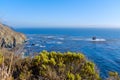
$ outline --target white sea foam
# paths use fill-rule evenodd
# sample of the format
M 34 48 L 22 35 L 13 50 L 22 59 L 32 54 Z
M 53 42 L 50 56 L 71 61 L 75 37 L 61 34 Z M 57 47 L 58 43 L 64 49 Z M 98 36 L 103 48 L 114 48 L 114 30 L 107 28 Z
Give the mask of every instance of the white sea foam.
M 62 44 L 62 42 L 55 42 L 58 44 Z
M 54 38 L 56 36 L 47 36 L 47 38 Z
M 42 36 L 45 38 L 54 38 L 56 36 Z
M 47 42 L 47 44 L 62 44 L 64 42 L 56 41 L 50 41 L 52 42 Z
M 87 41 L 94 41 L 98 42 L 102 41 L 106 41 L 106 39 L 101 39 L 103 38 L 96 39 L 94 40 L 90 38 L 86 39 L 80 38 L 72 38 L 72 40 L 76 40 L 80 41 L 78 40 Z
M 40 47 L 44 47 L 43 48 L 47 46 L 40 45 Z
M 58 38 L 56 39 L 63 40 L 64 40 L 64 38 Z
M 39 46 L 39 44 L 35 44 L 35 46 Z
M 94 39 L 96 40 L 90 39 L 86 39 L 86 41 L 93 41 L 97 42 L 106 41 L 106 39 Z

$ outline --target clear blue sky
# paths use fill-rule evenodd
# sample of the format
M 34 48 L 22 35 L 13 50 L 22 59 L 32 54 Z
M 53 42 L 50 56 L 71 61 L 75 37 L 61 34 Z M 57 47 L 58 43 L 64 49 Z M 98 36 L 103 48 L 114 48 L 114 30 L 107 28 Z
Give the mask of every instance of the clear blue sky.
M 48 26 L 56 27 L 54 26 L 69 27 L 80 27 L 85 26 L 90 27 L 88 26 L 105 27 L 120 27 L 120 0 L 0 0 L 0 21 L 14 27 L 15 26 L 36 26 L 41 26 L 39 27 L 45 26 L 50 27 Z

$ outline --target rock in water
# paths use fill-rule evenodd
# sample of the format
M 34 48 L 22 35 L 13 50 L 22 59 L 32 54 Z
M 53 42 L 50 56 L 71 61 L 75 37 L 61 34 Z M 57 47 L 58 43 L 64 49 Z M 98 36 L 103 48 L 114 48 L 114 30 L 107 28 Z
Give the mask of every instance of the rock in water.
M 16 32 L 9 27 L 0 23 L 0 47 L 7 48 L 13 48 L 17 46 L 15 45 L 20 45 L 24 43 L 26 39 L 26 36 L 24 34 Z

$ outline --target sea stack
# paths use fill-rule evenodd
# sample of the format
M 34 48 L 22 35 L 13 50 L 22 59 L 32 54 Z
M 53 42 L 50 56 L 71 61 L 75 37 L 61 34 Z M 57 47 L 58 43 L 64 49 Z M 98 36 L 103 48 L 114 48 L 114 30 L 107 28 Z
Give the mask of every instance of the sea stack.
M 11 28 L 5 25 L 0 23 L 0 48 L 13 48 L 17 46 L 18 45 L 20 45 L 24 43 L 26 39 L 26 36 L 24 34 L 16 32 Z

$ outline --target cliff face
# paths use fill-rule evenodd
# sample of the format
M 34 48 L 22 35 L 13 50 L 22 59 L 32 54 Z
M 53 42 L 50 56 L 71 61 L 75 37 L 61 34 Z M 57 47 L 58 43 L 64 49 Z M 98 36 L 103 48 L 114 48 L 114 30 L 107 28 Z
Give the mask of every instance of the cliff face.
M 23 44 L 24 41 L 25 43 L 26 37 L 24 34 L 16 32 L 9 27 L 5 25 L 1 24 L 0 25 L 0 47 L 11 48 L 15 47 L 16 45 Z

